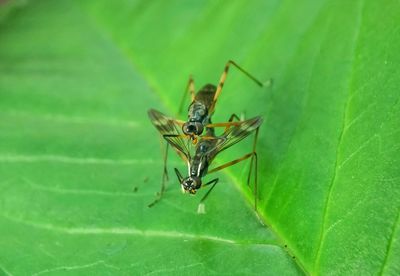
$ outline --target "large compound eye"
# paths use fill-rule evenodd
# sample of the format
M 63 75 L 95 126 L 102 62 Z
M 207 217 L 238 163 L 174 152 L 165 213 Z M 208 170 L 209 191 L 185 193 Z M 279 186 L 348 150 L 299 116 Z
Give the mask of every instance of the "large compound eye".
M 191 123 L 186 123 L 182 126 L 182 130 L 184 134 L 189 135 L 200 135 L 203 131 L 203 126 L 201 123 L 197 122 L 189 122 Z
M 193 123 L 184 123 L 183 127 L 182 125 L 182 130 L 184 134 L 189 135 L 193 134 L 194 131 L 195 133 L 196 127 Z
M 203 125 L 200 123 L 197 122 L 195 123 L 196 127 L 196 135 L 198 135 L 202 134 L 203 130 Z

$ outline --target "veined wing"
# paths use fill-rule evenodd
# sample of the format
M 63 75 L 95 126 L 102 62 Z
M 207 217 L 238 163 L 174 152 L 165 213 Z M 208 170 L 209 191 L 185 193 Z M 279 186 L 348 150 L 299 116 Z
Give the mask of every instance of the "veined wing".
M 163 137 L 178 153 L 182 158 L 182 154 L 185 158 L 187 162 L 190 158 L 190 152 L 189 148 L 190 140 L 186 135 L 182 133 L 181 128 L 181 123 L 173 118 L 169 117 L 158 111 L 154 109 L 150 109 L 148 112 L 148 115 L 152 123 L 157 129 Z
M 221 136 L 216 137 L 218 140 L 214 149 L 212 150 L 216 150 L 218 153 L 226 149 L 239 142 L 248 136 L 254 131 L 261 125 L 263 121 L 262 117 L 258 116 L 253 118 L 239 122 L 239 124 L 228 128 Z

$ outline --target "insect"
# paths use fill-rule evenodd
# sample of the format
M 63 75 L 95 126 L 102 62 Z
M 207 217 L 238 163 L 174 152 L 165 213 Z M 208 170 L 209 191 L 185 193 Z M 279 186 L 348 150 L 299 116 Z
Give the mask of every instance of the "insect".
M 253 81 L 260 86 L 264 85 L 249 73 L 233 61 L 229 60 L 226 64 L 217 86 L 211 84 L 207 84 L 195 94 L 194 79 L 190 77 L 183 97 L 181 101 L 178 114 L 182 112 L 186 94 L 189 92 L 191 96 L 191 103 L 188 108 L 188 121 L 183 121 L 170 118 L 168 119 L 176 125 L 178 125 L 182 132 L 192 140 L 193 144 L 196 144 L 198 136 L 202 134 L 205 129 L 211 129 L 215 127 L 227 127 L 239 124 L 232 121 L 236 120 L 240 120 L 238 116 L 234 114 L 231 115 L 227 122 L 212 124 L 211 121 L 211 117 L 214 112 L 216 103 L 222 91 L 230 66 L 233 65 Z M 164 164 L 162 182 L 162 188 L 159 194 L 162 194 L 165 186 L 165 182 L 168 180 L 167 161 L 169 144 L 167 143 L 164 154 Z M 268 84 L 272 84 L 271 79 Z M 154 203 L 149 205 L 150 207 L 154 205 Z M 161 132 L 165 134 L 168 132 Z
M 203 177 L 214 172 L 221 170 L 251 157 L 250 169 L 247 181 L 249 185 L 254 160 L 255 169 L 254 186 L 254 192 L 256 197 L 257 193 L 257 155 L 255 150 L 258 133 L 259 128 L 262 122 L 262 117 L 256 117 L 243 121 L 238 122 L 234 125 L 230 125 L 226 127 L 222 135 L 216 136 L 214 132 L 214 128 L 207 128 L 206 134 L 200 137 L 196 145 L 193 145 L 188 137 L 180 131 L 180 127 L 175 120 L 167 116 L 156 110 L 149 110 L 149 116 L 152 122 L 162 135 L 183 160 L 187 163 L 188 171 L 188 177 L 183 177 L 179 170 L 175 167 L 175 171 L 183 191 L 187 193 L 194 194 L 201 188 L 212 186 L 203 197 L 200 202 L 198 212 L 201 213 L 204 207 L 203 203 L 220 179 L 216 178 L 206 183 L 202 182 Z M 252 152 L 232 161 L 209 170 L 209 167 L 216 156 L 221 152 L 245 138 L 255 131 L 255 137 Z M 164 182 L 162 182 L 161 192 L 155 201 L 151 204 L 151 206 L 160 200 L 165 188 Z M 193 157 L 191 151 L 191 147 L 195 147 Z M 257 201 L 255 197 L 255 208 L 257 210 Z

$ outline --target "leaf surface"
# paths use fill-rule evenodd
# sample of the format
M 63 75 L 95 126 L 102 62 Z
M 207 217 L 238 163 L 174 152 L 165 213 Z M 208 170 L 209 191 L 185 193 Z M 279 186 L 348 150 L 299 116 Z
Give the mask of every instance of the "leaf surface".
M 261 1 L 143 1 L 43 1 L 0 3 L 0 83 L 0 234 L 0 271 L 10 275 L 71 273 L 76 274 L 230 274 L 311 275 L 399 274 L 399 247 L 400 176 L 399 85 L 400 7 L 397 1 L 385 1 L 385 5 L 371 1 Z M 269 227 L 261 225 L 252 209 L 252 191 L 245 184 L 249 164 L 237 165 L 207 178 L 218 177 L 220 182 L 207 201 L 205 215 L 195 214 L 200 196 L 192 197 L 181 194 L 172 170 L 167 192 L 161 202 L 152 208 L 147 208 L 160 186 L 162 163 L 158 134 L 147 118 L 147 109 L 156 108 L 170 115 L 175 114 L 189 75 L 193 73 L 197 89 L 207 83 L 217 83 L 225 62 L 232 58 L 264 82 L 273 77 L 274 85 L 260 89 L 235 69 L 231 70 L 218 103 L 214 121 L 224 121 L 233 113 L 248 117 L 263 115 L 264 119 L 257 145 L 259 160 L 259 207 Z M 251 150 L 252 140 L 248 139 L 220 155 L 218 163 L 237 158 Z M 185 171 L 185 165 L 170 153 L 169 165 Z

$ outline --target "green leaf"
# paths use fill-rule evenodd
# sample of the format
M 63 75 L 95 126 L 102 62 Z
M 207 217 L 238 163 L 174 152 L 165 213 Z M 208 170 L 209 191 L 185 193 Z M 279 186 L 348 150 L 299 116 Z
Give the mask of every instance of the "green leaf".
M 7 275 L 46 274 L 188 274 L 355 275 L 373 274 L 396 275 L 400 273 L 399 258 L 400 165 L 399 92 L 400 4 L 396 1 L 279 1 L 56 1 L 24 1 L 0 3 L 0 272 Z M 262 226 L 252 209 L 253 201 L 252 191 L 245 183 L 249 164 L 237 165 L 215 175 L 221 180 L 206 203 L 206 215 L 197 215 L 196 208 L 201 195 L 194 197 L 182 195 L 172 171 L 167 191 L 162 200 L 152 208 L 147 207 L 160 187 L 162 160 L 157 132 L 147 118 L 146 109 L 156 108 L 171 115 L 175 114 L 189 75 L 193 73 L 197 89 L 206 83 L 216 83 L 228 58 L 234 60 L 262 80 L 274 79 L 274 86 L 260 89 L 235 69 L 231 70 L 218 103 L 214 121 L 225 121 L 232 112 L 249 117 L 263 114 L 264 120 L 257 144 L 259 163 L 259 211 L 269 226 Z M 251 149 L 251 138 L 221 154 L 218 164 L 241 156 Z M 169 167 L 186 168 L 175 155 L 170 154 Z

